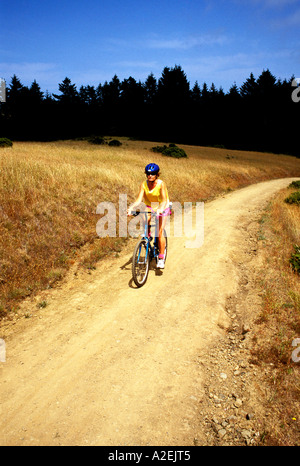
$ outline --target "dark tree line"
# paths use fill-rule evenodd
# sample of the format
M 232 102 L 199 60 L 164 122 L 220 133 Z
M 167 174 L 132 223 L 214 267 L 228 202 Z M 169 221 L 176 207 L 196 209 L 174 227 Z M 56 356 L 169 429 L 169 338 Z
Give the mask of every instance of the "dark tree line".
M 93 135 L 111 135 L 128 136 L 142 139 L 201 145 L 219 145 L 227 148 L 279 152 L 300 155 L 298 140 L 300 103 L 292 99 L 294 76 L 288 81 L 277 80 L 268 69 L 263 71 L 257 80 L 252 73 L 239 89 L 235 83 L 226 94 L 213 84 L 209 87 L 205 82 L 201 88 L 197 82 L 191 87 L 186 75 L 179 65 L 172 68 L 165 67 L 159 80 L 151 73 L 143 84 L 132 77 L 120 81 L 116 75 L 109 81 L 96 87 L 87 85 L 79 87 L 79 91 L 68 77 L 59 86 L 59 94 L 43 93 L 35 80 L 30 87 L 24 86 L 17 77 L 13 76 L 7 90 L 7 101 L 0 106 L 0 137 L 7 137 L 13 140 L 49 140 L 85 137 Z

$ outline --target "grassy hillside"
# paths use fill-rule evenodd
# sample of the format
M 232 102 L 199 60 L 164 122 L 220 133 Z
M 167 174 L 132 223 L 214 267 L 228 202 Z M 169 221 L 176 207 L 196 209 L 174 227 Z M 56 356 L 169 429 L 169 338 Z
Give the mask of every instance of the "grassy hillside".
M 261 439 L 263 444 L 287 446 L 299 445 L 299 429 L 300 425 L 299 412 L 300 368 L 299 362 L 293 360 L 292 352 L 297 348 L 292 347 L 292 342 L 300 336 L 300 275 L 290 261 L 294 253 L 294 245 L 300 245 L 300 210 L 298 205 L 286 203 L 285 199 L 297 190 L 293 188 L 288 188 L 279 192 L 271 202 L 261 220 L 260 235 L 260 252 L 264 258 L 262 265 L 258 270 L 257 289 L 262 299 L 262 306 L 256 322 L 256 326 L 253 330 L 253 345 L 252 354 L 254 363 L 258 365 L 265 374 L 265 379 L 268 384 L 264 401 L 266 411 L 272 414 L 261 420 Z M 300 265 L 300 258 L 298 257 L 298 265 Z
M 144 178 L 144 166 L 153 160 L 161 166 L 161 177 L 167 184 L 171 200 L 180 202 L 210 200 L 222 193 L 263 180 L 291 176 L 300 176 L 300 159 L 288 156 L 189 146 L 182 146 L 188 155 L 187 159 L 173 159 L 150 151 L 156 143 L 122 140 L 122 147 L 96 146 L 84 141 L 61 141 L 49 143 L 14 143 L 13 148 L 0 148 L 0 316 L 8 316 L 16 310 L 19 300 L 40 289 L 53 286 L 76 260 L 86 267 L 92 267 L 103 256 L 121 249 L 123 240 L 118 238 L 97 238 L 96 224 L 100 217 L 96 215 L 96 206 L 103 201 L 119 202 L 119 194 L 127 194 L 129 203 L 136 197 L 140 183 Z M 90 245 L 84 255 L 81 247 L 85 245 Z

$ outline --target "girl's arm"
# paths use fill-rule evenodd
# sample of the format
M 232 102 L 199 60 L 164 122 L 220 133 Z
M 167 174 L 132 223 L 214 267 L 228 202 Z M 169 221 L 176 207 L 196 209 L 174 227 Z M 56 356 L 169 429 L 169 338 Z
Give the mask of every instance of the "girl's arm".
M 161 189 L 162 202 L 161 202 L 159 207 L 157 211 L 157 213 L 161 213 L 166 209 L 168 202 L 166 192 L 166 186 L 164 182 L 162 182 Z
M 132 211 L 142 202 L 144 194 L 144 189 L 143 182 L 140 187 L 140 191 L 138 197 L 134 203 L 128 208 L 127 213 L 129 215 L 131 215 Z

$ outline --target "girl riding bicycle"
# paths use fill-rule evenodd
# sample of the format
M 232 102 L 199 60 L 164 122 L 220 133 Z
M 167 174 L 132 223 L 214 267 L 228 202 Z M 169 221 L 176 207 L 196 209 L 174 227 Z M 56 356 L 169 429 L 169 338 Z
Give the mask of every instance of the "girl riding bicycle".
M 146 204 L 146 211 L 158 213 L 159 223 L 158 243 L 159 249 L 159 255 L 157 264 L 157 268 L 164 268 L 165 236 L 164 238 L 163 232 L 166 224 L 167 216 L 170 215 L 169 202 L 169 198 L 167 188 L 164 182 L 159 179 L 160 169 L 158 165 L 154 163 L 150 163 L 145 168 L 145 173 L 147 178 L 141 185 L 139 194 L 137 200 L 128 208 L 128 215 L 131 215 L 137 206 L 143 202 Z M 151 215 L 148 215 L 148 231 L 150 231 L 150 223 Z

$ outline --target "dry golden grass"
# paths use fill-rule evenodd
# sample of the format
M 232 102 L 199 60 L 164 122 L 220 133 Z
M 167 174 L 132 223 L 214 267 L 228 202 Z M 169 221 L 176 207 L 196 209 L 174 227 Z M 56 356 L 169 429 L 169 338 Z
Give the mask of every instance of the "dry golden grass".
M 266 237 L 265 247 L 266 255 L 266 260 L 269 265 L 264 272 L 264 283 L 266 292 L 269 296 L 269 305 L 264 309 L 265 313 L 263 319 L 267 320 L 275 314 L 277 319 L 282 319 L 284 323 L 290 314 L 292 318 L 291 326 L 300 333 L 300 276 L 293 271 L 290 262 L 291 255 L 294 251 L 294 245 L 300 245 L 300 210 L 298 205 L 291 205 L 284 202 L 285 198 L 296 189 L 284 189 L 275 197 L 270 206 L 266 219 L 263 236 Z M 282 357 L 289 360 L 289 354 L 286 354 Z M 291 314 L 290 309 L 295 309 L 295 314 Z
M 96 214 L 96 206 L 103 201 L 118 203 L 119 194 L 127 194 L 129 204 L 137 195 L 139 186 L 144 177 L 144 166 L 153 160 L 161 166 L 161 176 L 167 184 L 171 200 L 181 202 L 207 200 L 225 192 L 260 181 L 275 178 L 300 175 L 300 160 L 293 157 L 190 146 L 183 146 L 188 155 L 188 159 L 174 159 L 155 154 L 150 149 L 158 143 L 133 141 L 121 138 L 123 145 L 119 148 L 92 145 L 84 141 L 61 141 L 49 143 L 14 143 L 13 148 L 1 149 L 0 154 L 0 315 L 4 316 L 16 309 L 19 300 L 40 289 L 51 286 L 64 275 L 72 263 L 79 261 L 90 268 L 105 254 L 121 250 L 123 240 L 116 238 L 98 238 L 96 234 L 96 223 L 99 218 Z M 82 245 L 91 244 L 88 256 L 82 256 Z
M 260 285 L 263 296 L 263 305 L 261 315 L 258 322 L 253 355 L 259 365 L 268 367 L 272 364 L 272 377 L 270 381 L 270 395 L 268 400 L 268 409 L 272 412 L 272 416 L 265 421 L 264 443 L 268 445 L 299 445 L 299 430 L 300 426 L 299 411 L 300 379 L 300 363 L 295 363 L 292 358 L 292 353 L 295 348 L 292 345 L 293 340 L 300 337 L 300 276 L 293 271 L 290 265 L 290 258 L 294 250 L 293 245 L 300 244 L 300 208 L 296 205 L 291 205 L 284 202 L 285 198 L 296 189 L 284 189 L 275 197 L 263 219 L 261 231 L 262 247 L 265 258 L 265 265 L 261 271 Z

